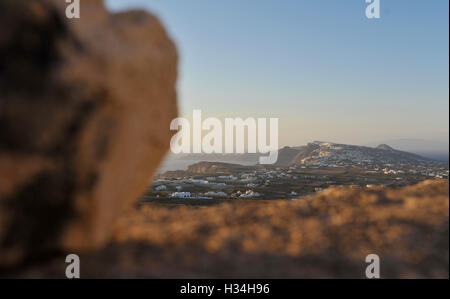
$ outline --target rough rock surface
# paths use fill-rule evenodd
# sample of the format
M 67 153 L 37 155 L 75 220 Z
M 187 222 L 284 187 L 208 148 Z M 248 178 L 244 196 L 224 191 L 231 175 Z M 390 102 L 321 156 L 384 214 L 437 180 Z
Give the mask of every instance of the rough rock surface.
M 429 181 L 401 189 L 380 189 L 332 188 L 314 196 L 295 201 L 270 201 L 266 203 L 228 204 L 198 208 L 187 207 L 173 208 L 145 204 L 138 209 L 130 209 L 115 226 L 114 241 L 108 247 L 98 253 L 82 256 L 82 277 L 199 278 L 365 278 L 366 256 L 373 253 L 378 254 L 381 261 L 381 278 L 449 278 L 449 185 L 446 181 Z M 62 255 L 49 263 L 16 274 L 17 277 L 63 277 L 66 264 Z
M 135 200 L 148 185 L 151 177 L 168 148 L 170 139 L 169 123 L 177 114 L 175 85 L 177 74 L 177 51 L 158 20 L 153 16 L 141 11 L 112 14 L 106 11 L 101 0 L 82 1 L 80 19 L 66 19 L 65 14 L 65 0 L 1 0 L 0 5 L 0 174 L 0 267 L 6 267 L 49 251 L 58 249 L 77 250 L 95 248 L 106 243 L 115 219 L 126 202 Z

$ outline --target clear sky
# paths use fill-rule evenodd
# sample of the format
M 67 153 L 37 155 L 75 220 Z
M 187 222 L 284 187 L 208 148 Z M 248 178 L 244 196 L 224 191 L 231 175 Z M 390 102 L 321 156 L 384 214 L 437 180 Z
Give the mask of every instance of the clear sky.
M 401 138 L 412 138 L 448 142 L 449 110 L 449 0 L 381 0 L 381 19 L 366 19 L 365 12 L 366 4 L 364 0 L 108 0 L 108 7 L 113 10 L 145 8 L 158 15 L 177 44 L 181 58 L 178 88 L 181 114 L 190 115 L 193 109 L 201 109 L 206 116 L 280 117 L 280 145 L 299 145 L 314 140 L 322 140 L 358 144 Z

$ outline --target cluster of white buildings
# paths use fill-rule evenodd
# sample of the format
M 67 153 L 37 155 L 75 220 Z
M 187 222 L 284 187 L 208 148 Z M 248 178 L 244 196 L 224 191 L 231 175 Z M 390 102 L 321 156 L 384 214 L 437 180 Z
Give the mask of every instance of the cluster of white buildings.
M 385 168 L 381 169 L 381 172 L 386 175 L 400 175 L 408 173 L 413 174 L 419 174 L 425 176 L 432 177 L 430 178 L 444 179 L 448 178 L 449 174 L 449 170 L 447 169 L 433 169 L 421 167 L 416 168 L 418 169 L 393 169 Z M 377 170 L 379 169 L 374 169 Z
M 170 197 L 175 198 L 191 198 L 191 193 L 189 192 L 175 192 L 170 194 Z
M 161 185 L 157 186 L 153 189 L 158 192 L 163 191 L 167 191 L 167 187 L 164 185 Z
M 252 190 L 261 186 L 266 187 L 273 181 L 280 179 L 297 179 L 293 172 L 298 166 L 293 166 L 289 168 L 263 169 L 242 173 L 238 175 L 217 175 L 205 176 L 205 179 L 199 179 L 191 177 L 181 177 L 170 180 L 160 179 L 155 181 L 153 190 L 157 192 L 170 191 L 176 190 L 176 192 L 171 193 L 170 197 L 175 198 L 194 198 L 194 195 L 187 192 L 181 192 L 193 185 L 200 187 L 205 186 L 212 190 L 195 197 L 196 198 L 202 197 L 215 198 L 257 198 L 262 197 L 262 194 Z M 227 188 L 245 188 L 246 192 L 240 191 L 230 194 L 219 190 Z M 297 196 L 297 193 L 293 191 L 290 195 Z
M 194 195 L 189 192 L 174 192 L 169 195 L 172 198 L 192 199 L 212 199 L 212 197 L 208 197 L 202 196 Z
M 238 177 L 231 175 L 221 175 L 223 176 L 218 176 L 217 178 L 222 180 L 229 181 L 233 181 L 233 182 L 238 180 Z
M 239 190 L 237 193 L 238 197 L 241 198 L 247 198 L 245 199 L 253 198 L 257 198 L 261 196 L 261 194 L 252 190 L 248 190 L 244 193 L 241 193 Z

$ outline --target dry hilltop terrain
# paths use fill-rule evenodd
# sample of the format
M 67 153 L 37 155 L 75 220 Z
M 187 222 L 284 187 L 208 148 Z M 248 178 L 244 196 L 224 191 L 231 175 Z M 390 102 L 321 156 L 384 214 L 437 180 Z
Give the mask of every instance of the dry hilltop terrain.
M 262 203 L 225 204 L 198 208 L 190 207 L 169 208 L 145 204 L 128 210 L 116 224 L 112 243 L 103 250 L 96 253 L 81 256 L 83 277 L 208 278 L 365 278 L 365 257 L 373 252 L 381 256 L 381 278 L 448 278 L 449 262 L 449 185 L 447 180 L 425 182 L 401 189 L 386 189 L 332 188 L 313 196 L 294 201 L 269 201 Z M 48 277 L 63 277 L 65 264 L 62 256 L 39 266 L 17 273 L 21 277 L 33 277 L 41 275 Z

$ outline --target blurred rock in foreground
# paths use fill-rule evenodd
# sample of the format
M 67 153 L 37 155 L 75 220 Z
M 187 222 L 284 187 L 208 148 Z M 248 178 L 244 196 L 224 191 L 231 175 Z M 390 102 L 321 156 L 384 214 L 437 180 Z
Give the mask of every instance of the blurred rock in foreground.
M 105 249 L 95 254 L 81 256 L 81 277 L 150 278 L 365 278 L 365 257 L 369 254 L 379 254 L 381 261 L 381 278 L 449 278 L 449 185 L 447 181 L 428 181 L 417 185 L 395 190 L 385 189 L 370 189 L 332 188 L 312 197 L 295 201 L 274 201 L 265 203 L 229 204 L 199 208 L 182 207 L 171 209 L 159 206 L 144 205 L 139 209 L 130 209 L 120 220 L 115 229 L 114 242 Z M 64 255 L 48 263 L 16 273 L 15 277 L 64 277 L 65 270 Z
M 100 0 L 82 1 L 80 19 L 67 19 L 65 15 L 65 0 L 1 0 L 0 5 L 0 172 L 2 176 L 0 183 L 0 267 L 7 267 L 52 250 L 63 248 L 76 251 L 98 247 L 108 240 L 113 223 L 124 204 L 138 198 L 148 185 L 149 180 L 169 146 L 170 138 L 169 123 L 177 114 L 175 85 L 177 74 L 177 55 L 175 47 L 158 20 L 153 16 L 141 11 L 113 14 L 108 13 Z

